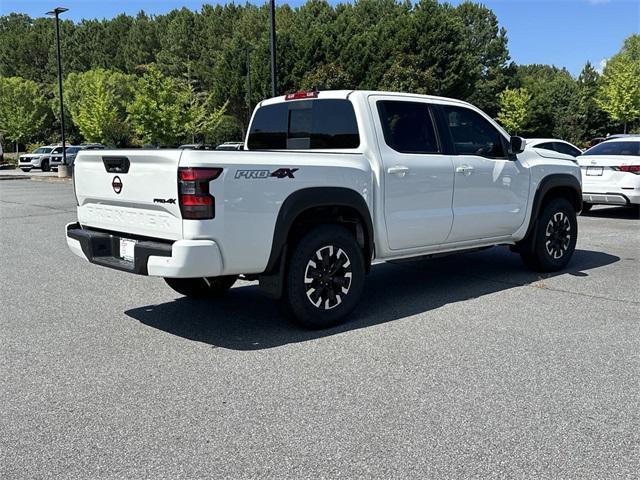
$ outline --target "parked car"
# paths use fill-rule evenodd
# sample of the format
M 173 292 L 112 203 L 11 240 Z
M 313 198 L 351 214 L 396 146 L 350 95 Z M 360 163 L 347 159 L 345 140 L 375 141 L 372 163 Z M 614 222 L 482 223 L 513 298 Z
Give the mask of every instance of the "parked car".
M 473 105 L 459 100 L 412 94 L 358 91 L 300 92 L 263 101 L 255 109 L 243 152 L 181 150 L 126 150 L 80 153 L 76 159 L 75 182 L 78 221 L 66 226 L 67 245 L 75 254 L 95 264 L 137 274 L 164 277 L 169 286 L 182 295 L 202 298 L 223 295 L 239 277 L 258 280 L 261 288 L 271 296 L 280 299 L 300 324 L 313 328 L 329 327 L 345 319 L 358 303 L 372 263 L 480 249 L 496 245 L 511 245 L 528 267 L 538 271 L 556 271 L 565 267 L 573 254 L 577 238 L 576 212 L 581 209 L 580 169 L 572 162 L 547 159 L 524 149 L 524 138 L 510 137 L 494 120 Z
M 240 151 L 244 149 L 244 143 L 240 142 L 225 142 L 222 144 L 218 145 L 215 149 L 215 150 L 228 151 Z
M 196 150 L 213 150 L 215 149 L 213 145 L 201 144 L 183 144 L 185 145 L 181 145 L 177 148 L 181 149 Z
M 66 157 L 68 165 L 72 165 L 74 160 L 77 153 L 81 148 L 80 146 L 75 146 L 71 145 L 66 147 Z M 60 152 L 52 153 L 50 159 L 50 164 L 51 168 L 55 169 L 63 163 L 63 154 L 61 150 Z
M 627 136 L 604 141 L 584 152 L 577 160 L 582 172 L 583 196 L 583 212 L 588 211 L 595 204 L 610 205 L 636 206 L 640 204 L 640 135 L 636 136 Z
M 622 138 L 635 137 L 639 135 L 637 134 L 612 134 L 605 137 L 603 141 L 605 141 Z
M 29 154 L 24 154 L 19 157 L 18 165 L 23 171 L 28 172 L 34 168 L 39 168 L 44 172 L 50 171 L 51 167 L 51 154 L 62 153 L 62 146 L 58 145 L 48 145 L 37 148 Z
M 84 150 L 101 150 L 107 148 L 101 144 L 94 144 L 84 144 L 77 146 L 70 145 L 66 147 L 66 157 L 67 165 L 72 166 L 74 165 L 75 159 L 79 151 Z M 51 167 L 57 169 L 58 166 L 62 164 L 63 158 L 61 149 L 59 152 L 53 153 L 51 154 L 50 163 Z
M 541 157 L 564 159 L 576 162 L 576 158 L 583 153 L 579 148 L 572 144 L 563 140 L 558 139 L 540 138 L 535 139 L 526 139 L 526 148 L 531 150 Z
M 82 150 L 103 150 L 107 148 L 105 145 L 98 143 L 84 143 L 80 145 L 80 146 Z

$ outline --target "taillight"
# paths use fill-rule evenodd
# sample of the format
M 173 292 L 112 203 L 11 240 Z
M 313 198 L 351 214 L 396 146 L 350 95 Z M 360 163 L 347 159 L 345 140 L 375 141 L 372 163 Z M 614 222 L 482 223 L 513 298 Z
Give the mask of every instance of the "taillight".
M 211 194 L 209 190 L 209 182 L 219 177 L 222 172 L 221 168 L 178 168 L 178 185 L 179 201 L 181 213 L 184 219 L 211 219 L 215 217 L 215 199 Z
M 314 90 L 310 91 L 301 91 L 285 95 L 285 100 L 309 99 L 318 97 L 318 92 L 317 90 Z
M 617 171 L 627 172 L 635 174 L 640 174 L 640 165 L 622 165 L 624 166 L 612 167 L 612 168 Z

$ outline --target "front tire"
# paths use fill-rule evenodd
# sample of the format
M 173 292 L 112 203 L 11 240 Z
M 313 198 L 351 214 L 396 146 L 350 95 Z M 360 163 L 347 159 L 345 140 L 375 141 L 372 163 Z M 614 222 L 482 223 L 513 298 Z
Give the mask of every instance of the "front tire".
M 530 238 L 524 246 L 521 252 L 522 259 L 526 266 L 535 271 L 542 272 L 552 272 L 561 270 L 568 264 L 574 252 L 577 240 L 578 227 L 575 210 L 570 202 L 564 198 L 555 198 L 548 202 L 543 208 L 536 222 L 536 226 Z
M 349 230 L 339 225 L 324 225 L 316 228 L 307 233 L 294 248 L 286 273 L 283 302 L 297 323 L 307 328 L 317 329 L 328 328 L 342 322 L 353 310 L 359 302 L 364 287 L 365 265 L 362 250 Z
M 50 167 L 49 162 L 48 160 L 43 160 L 41 164 L 41 170 L 44 172 L 48 172 L 50 171 Z
M 197 299 L 217 298 L 225 294 L 233 285 L 238 277 L 235 276 L 222 276 L 218 277 L 186 278 L 164 278 L 167 285 L 175 291 L 190 298 Z

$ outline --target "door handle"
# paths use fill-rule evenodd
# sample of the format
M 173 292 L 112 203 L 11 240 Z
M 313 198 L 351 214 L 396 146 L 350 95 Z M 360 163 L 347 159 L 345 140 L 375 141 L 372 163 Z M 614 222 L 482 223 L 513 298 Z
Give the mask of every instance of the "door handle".
M 404 177 L 409 170 L 409 168 L 405 166 L 396 166 L 392 167 L 389 167 L 387 171 L 390 174 L 397 175 L 401 177 Z
M 467 176 L 472 174 L 475 167 L 468 165 L 457 166 L 456 171 L 458 173 L 462 173 Z

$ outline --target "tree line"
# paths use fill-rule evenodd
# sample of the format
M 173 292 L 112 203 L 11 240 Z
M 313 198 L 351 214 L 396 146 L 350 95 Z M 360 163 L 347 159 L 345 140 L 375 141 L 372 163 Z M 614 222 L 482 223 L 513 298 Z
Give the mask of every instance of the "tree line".
M 311 0 L 296 9 L 284 4 L 277 8 L 278 83 L 280 94 L 310 87 L 407 91 L 460 98 L 476 104 L 514 133 L 529 137 L 555 136 L 581 144 L 593 137 L 639 127 L 640 107 L 640 35 L 628 38 L 618 55 L 609 61 L 601 76 L 588 62 L 577 79 L 564 69 L 548 65 L 516 65 L 509 57 L 507 34 L 491 10 L 479 4 L 466 2 L 455 7 L 435 1 L 366 0 L 333 6 L 323 0 Z M 270 96 L 269 46 L 269 13 L 267 5 L 205 5 L 197 12 L 184 8 L 154 17 L 141 12 L 136 16 L 120 15 L 108 20 L 60 21 L 66 114 L 72 141 L 95 141 L 120 146 L 152 144 L 166 146 L 195 141 L 217 142 L 242 139 L 252 109 L 257 102 Z M 13 13 L 0 17 L 0 133 L 7 142 L 57 141 L 59 128 L 56 85 L 55 26 L 53 19 Z

